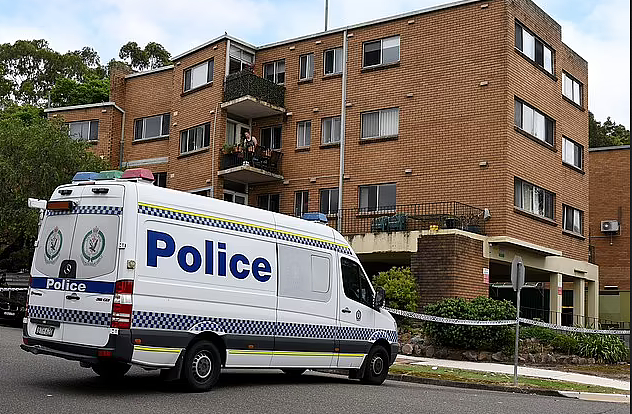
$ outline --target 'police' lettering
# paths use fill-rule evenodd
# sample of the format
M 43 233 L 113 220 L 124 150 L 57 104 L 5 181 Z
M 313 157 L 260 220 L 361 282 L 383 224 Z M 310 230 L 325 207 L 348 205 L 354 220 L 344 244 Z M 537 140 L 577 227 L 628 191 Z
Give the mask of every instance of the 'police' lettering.
M 49 278 L 46 281 L 46 289 L 58 290 L 71 291 L 86 292 L 86 283 L 75 282 L 70 280 L 63 279 L 59 279 Z
M 216 262 L 214 254 L 214 241 L 206 240 L 204 244 L 204 256 L 195 246 L 186 245 L 180 248 L 177 253 L 177 262 L 180 268 L 186 272 L 191 273 L 197 272 L 202 266 L 204 259 L 204 273 L 208 275 L 214 275 L 214 263 L 217 262 L 217 276 L 226 276 L 228 269 L 236 279 L 246 279 L 251 273 L 258 282 L 266 282 L 272 277 L 272 268 L 270 262 L 262 257 L 256 258 L 252 263 L 244 254 L 236 253 L 227 260 L 226 243 L 222 242 L 217 243 Z M 147 230 L 147 267 L 158 267 L 158 257 L 168 258 L 173 256 L 176 252 L 176 243 L 172 236 L 166 233 L 152 230 Z

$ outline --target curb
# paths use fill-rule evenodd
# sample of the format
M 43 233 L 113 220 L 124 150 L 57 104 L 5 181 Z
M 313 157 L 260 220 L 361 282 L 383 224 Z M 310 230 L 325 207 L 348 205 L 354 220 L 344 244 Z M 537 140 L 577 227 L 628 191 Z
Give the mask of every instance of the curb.
M 630 404 L 630 395 L 622 394 L 613 394 L 593 393 L 587 392 L 565 391 L 558 391 L 559 395 L 568 398 L 573 398 L 581 400 L 590 401 L 608 402 L 625 403 Z

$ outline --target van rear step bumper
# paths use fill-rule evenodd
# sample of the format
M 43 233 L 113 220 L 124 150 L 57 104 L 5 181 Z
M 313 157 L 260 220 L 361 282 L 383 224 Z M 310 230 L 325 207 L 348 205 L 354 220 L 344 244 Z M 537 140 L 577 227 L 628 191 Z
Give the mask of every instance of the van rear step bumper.
M 29 337 L 24 337 L 26 343 L 19 345 L 23 350 L 37 355 L 41 354 L 54 356 L 91 365 L 107 360 L 116 360 L 126 362 L 130 362 L 132 357 L 133 347 L 129 331 L 119 331 L 119 335 L 110 335 L 108 342 L 105 346 L 99 347 L 61 343 L 36 339 Z M 98 356 L 99 351 L 111 351 L 111 357 L 102 357 Z

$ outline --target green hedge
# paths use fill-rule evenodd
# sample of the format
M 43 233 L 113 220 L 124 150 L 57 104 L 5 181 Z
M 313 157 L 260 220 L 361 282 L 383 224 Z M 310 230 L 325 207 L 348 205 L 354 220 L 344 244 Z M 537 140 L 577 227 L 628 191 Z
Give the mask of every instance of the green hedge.
M 424 327 L 426 334 L 434 341 L 444 346 L 471 349 L 494 351 L 505 350 L 513 345 L 513 328 L 509 326 L 479 326 L 457 325 L 431 322 L 427 322 Z M 446 299 L 437 303 L 429 305 L 424 308 L 424 313 L 431 315 L 449 318 L 476 320 L 499 320 L 516 319 L 516 309 L 511 302 L 504 300 L 496 300 L 484 297 L 480 297 L 469 301 L 460 298 L 456 299 Z
M 386 305 L 393 308 L 402 310 L 413 311 L 417 311 L 417 300 L 418 296 L 416 288 L 416 283 L 409 267 L 394 267 L 389 270 L 384 272 L 379 272 L 373 279 L 373 283 L 375 287 L 382 287 L 385 291 Z

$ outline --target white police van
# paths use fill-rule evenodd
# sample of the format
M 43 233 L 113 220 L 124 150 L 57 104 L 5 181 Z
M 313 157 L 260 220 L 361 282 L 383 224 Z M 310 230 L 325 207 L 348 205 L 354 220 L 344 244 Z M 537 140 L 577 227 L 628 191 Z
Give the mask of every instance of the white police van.
M 109 379 L 124 375 L 132 364 L 149 369 L 161 369 L 166 379 L 181 379 L 193 390 L 207 390 L 215 384 L 222 368 L 276 368 L 297 376 L 309 368 L 348 368 L 350 376 L 375 385 L 383 382 L 398 352 L 396 325 L 391 315 L 383 309 L 383 290 L 374 291 L 357 258 L 342 235 L 326 225 L 258 209 L 149 185 L 154 176 L 146 169 L 127 170 L 120 178 L 105 178 L 97 173 L 78 173 L 72 184 L 58 187 L 47 204 L 32 265 L 27 314 L 25 318 L 22 349 L 33 353 L 52 355 L 76 361 Z

